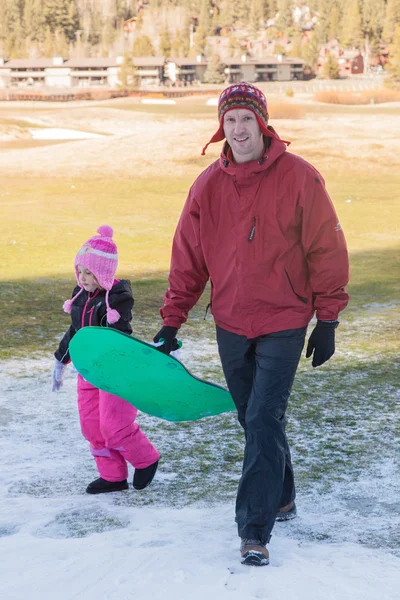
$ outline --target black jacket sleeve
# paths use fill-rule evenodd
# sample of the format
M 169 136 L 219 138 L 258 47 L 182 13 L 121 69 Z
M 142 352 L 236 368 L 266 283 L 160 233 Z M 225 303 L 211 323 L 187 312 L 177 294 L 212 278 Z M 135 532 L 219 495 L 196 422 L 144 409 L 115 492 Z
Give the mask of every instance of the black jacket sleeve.
M 56 359 L 64 364 L 70 362 L 69 348 L 69 344 L 76 332 L 76 330 L 72 324 L 64 335 L 61 341 L 57 350 L 54 355 Z
M 117 322 L 112 324 L 108 324 L 108 326 L 113 328 L 124 333 L 131 335 L 132 331 L 131 321 L 133 316 L 132 314 L 132 310 L 134 302 L 133 297 L 127 294 L 123 294 L 119 299 L 117 296 L 117 302 L 110 302 L 110 306 L 118 311 L 121 316 Z M 120 300 L 118 303 L 118 299 Z

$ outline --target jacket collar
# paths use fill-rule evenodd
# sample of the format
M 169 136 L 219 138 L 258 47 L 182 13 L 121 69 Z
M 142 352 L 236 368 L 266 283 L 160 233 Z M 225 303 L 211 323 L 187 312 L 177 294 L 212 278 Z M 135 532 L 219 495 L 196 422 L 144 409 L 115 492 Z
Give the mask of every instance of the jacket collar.
M 219 159 L 219 165 L 222 171 L 233 177 L 238 181 L 248 179 L 256 174 L 266 170 L 286 151 L 286 144 L 282 139 L 268 137 L 270 138 L 265 138 L 266 142 L 265 146 L 265 150 L 263 154 L 259 159 L 240 164 L 236 164 L 233 160 L 232 150 L 226 141 Z

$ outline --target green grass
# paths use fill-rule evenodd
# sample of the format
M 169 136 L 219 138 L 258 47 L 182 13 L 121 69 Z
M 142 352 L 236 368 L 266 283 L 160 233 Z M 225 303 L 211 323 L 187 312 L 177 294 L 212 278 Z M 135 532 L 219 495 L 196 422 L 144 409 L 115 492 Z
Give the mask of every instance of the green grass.
M 311 369 L 309 360 L 302 358 L 289 406 L 288 434 L 296 468 L 297 489 L 311 510 L 326 493 L 330 501 L 329 510 L 341 515 L 344 502 L 350 525 L 358 531 L 360 542 L 393 549 L 398 543 L 398 536 L 388 534 L 395 495 L 385 482 L 384 469 L 392 463 L 399 434 L 398 401 L 400 331 L 400 176 L 359 175 L 351 170 L 344 179 L 333 172 L 323 173 L 348 241 L 351 259 L 350 305 L 343 314 L 337 333 L 336 357 L 318 370 Z M 70 295 L 74 282 L 72 267 L 77 248 L 93 233 L 94 224 L 112 223 L 120 255 L 119 275 L 132 279 L 135 301 L 133 326 L 138 337 L 149 340 L 161 324 L 158 312 L 167 280 L 172 235 L 193 176 L 184 179 L 169 178 L 124 180 L 92 179 L 10 179 L 3 183 L 0 199 L 4 225 L 1 231 L 0 317 L 2 325 L 1 358 L 47 355 L 50 359 L 60 337 L 69 325 L 69 316 L 62 313 L 62 302 Z M 115 506 L 184 506 L 234 500 L 242 463 L 243 435 L 232 412 L 195 423 L 167 423 L 141 414 L 140 425 L 162 452 L 164 478 L 145 495 L 125 495 L 112 500 Z M 208 289 L 181 332 L 188 358 L 185 363 L 194 374 L 224 384 L 216 348 L 212 319 L 203 320 L 208 297 Z M 72 485 L 69 473 L 56 482 L 36 477 L 33 483 L 23 482 L 9 493 L 17 495 L 62 496 L 85 489 L 85 470 Z M 347 522 L 336 530 L 328 518 L 317 520 L 311 529 L 301 518 L 288 532 L 297 539 L 342 541 Z M 56 526 L 68 535 L 85 535 L 101 527 L 102 518 L 94 517 L 89 524 L 72 513 L 60 518 Z M 359 519 L 370 502 L 378 512 L 379 522 Z M 363 482 L 367 479 L 376 483 L 363 492 Z M 113 529 L 125 526 L 118 521 L 108 524 Z M 35 377 L 45 377 L 49 374 L 37 373 Z
M 71 179 L 8 179 L 3 187 L 0 196 L 0 206 L 6 227 L 0 233 L 1 254 L 0 313 L 4 335 L 0 350 L 0 357 L 8 357 L 28 352 L 48 351 L 54 344 L 54 339 L 66 328 L 68 319 L 61 310 L 63 300 L 69 297 L 74 284 L 73 259 L 81 244 L 95 233 L 94 226 L 110 222 L 114 228 L 120 256 L 119 275 L 132 280 L 136 298 L 135 317 L 138 322 L 157 317 L 168 274 L 172 236 L 190 185 L 194 178 L 178 179 L 169 178 L 124 180 L 94 179 Z M 385 338 L 378 336 L 373 342 L 377 350 L 397 348 L 398 344 L 393 324 L 398 322 L 396 306 L 400 298 L 400 243 L 400 177 L 357 177 L 354 173 L 345 180 L 329 172 L 325 177 L 348 241 L 351 258 L 350 304 L 343 320 L 353 332 L 358 320 L 379 319 Z M 371 342 L 366 334 L 358 331 L 356 336 L 349 335 L 351 345 L 369 346 Z

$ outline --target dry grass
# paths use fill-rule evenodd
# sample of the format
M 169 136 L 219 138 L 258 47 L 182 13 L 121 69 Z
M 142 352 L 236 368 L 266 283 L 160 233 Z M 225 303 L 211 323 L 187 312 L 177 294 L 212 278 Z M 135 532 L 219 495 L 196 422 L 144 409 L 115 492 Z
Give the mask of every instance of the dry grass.
M 292 103 L 283 101 L 278 103 L 274 101 L 268 103 L 268 111 L 271 119 L 301 119 L 305 117 L 305 107 Z
M 343 91 L 324 91 L 318 92 L 314 95 L 313 100 L 320 102 L 335 104 L 352 105 L 357 105 L 376 104 L 389 102 L 400 101 L 400 91 L 385 89 L 377 89 L 375 90 L 365 90 L 357 92 Z

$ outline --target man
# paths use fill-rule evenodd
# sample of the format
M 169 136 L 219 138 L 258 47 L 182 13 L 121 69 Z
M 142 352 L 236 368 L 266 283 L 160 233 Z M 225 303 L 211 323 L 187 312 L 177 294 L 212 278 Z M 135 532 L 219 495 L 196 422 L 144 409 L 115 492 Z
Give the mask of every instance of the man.
M 220 158 L 201 174 L 191 188 L 174 236 L 169 284 L 161 311 L 163 326 L 153 341 L 165 340 L 161 350 L 168 353 L 175 348 L 177 331 L 202 293 L 209 278 L 211 282 L 210 306 L 215 320 L 219 352 L 227 384 L 236 406 L 246 440 L 242 474 L 236 499 L 236 520 L 241 541 L 241 563 L 261 566 L 269 563 L 268 543 L 275 520 L 288 520 L 296 516 L 294 479 L 289 448 L 285 433 L 285 412 L 303 346 L 308 323 L 316 311 L 317 323 L 309 339 L 305 357 L 312 357 L 312 367 L 320 366 L 334 354 L 338 314 L 348 304 L 348 296 L 344 288 L 348 280 L 348 256 L 344 236 L 322 178 L 312 165 L 285 150 L 287 145 L 268 124 L 267 102 L 262 91 L 246 82 L 228 86 L 221 94 L 218 105 L 219 127 L 209 143 L 226 140 Z

